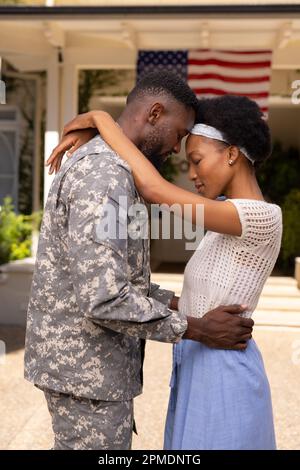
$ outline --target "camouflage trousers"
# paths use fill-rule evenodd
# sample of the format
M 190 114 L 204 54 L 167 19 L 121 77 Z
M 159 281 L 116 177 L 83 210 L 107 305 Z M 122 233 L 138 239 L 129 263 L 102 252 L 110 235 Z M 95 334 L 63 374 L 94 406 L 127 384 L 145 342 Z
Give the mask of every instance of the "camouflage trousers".
M 77 397 L 49 390 L 44 390 L 45 397 L 52 420 L 52 425 L 55 438 L 53 450 L 130 450 L 132 441 L 133 419 L 133 400 L 118 402 L 109 402 Z

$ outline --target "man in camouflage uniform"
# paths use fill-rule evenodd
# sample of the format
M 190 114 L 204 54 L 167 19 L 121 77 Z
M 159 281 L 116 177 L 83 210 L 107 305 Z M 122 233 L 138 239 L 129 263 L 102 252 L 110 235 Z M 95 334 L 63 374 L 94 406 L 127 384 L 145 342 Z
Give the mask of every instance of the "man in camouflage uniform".
M 130 236 L 139 230 L 138 223 L 125 209 L 119 201 L 125 201 L 128 207 L 140 202 L 129 166 L 113 152 L 100 137 L 96 136 L 80 149 L 65 164 L 54 180 L 48 198 L 44 214 L 28 312 L 25 357 L 25 377 L 44 391 L 52 421 L 55 438 L 54 449 L 130 449 L 133 425 L 133 398 L 142 392 L 142 367 L 145 339 L 168 342 L 177 342 L 183 337 L 203 341 L 210 345 L 234 347 L 240 335 L 239 317 L 228 314 L 232 321 L 226 320 L 222 330 L 213 322 L 225 308 L 211 314 L 206 320 L 186 318 L 176 310 L 171 310 L 173 293 L 150 283 L 149 252 L 149 240 L 142 237 Z M 144 134 L 140 148 L 147 147 L 149 156 L 157 152 L 157 139 L 153 139 L 151 124 L 156 119 L 155 132 L 162 139 L 160 156 L 177 150 L 182 137 L 194 123 L 194 97 L 186 85 L 176 79 L 171 89 L 165 89 L 160 74 L 155 77 L 161 84 L 161 97 L 153 92 L 153 79 L 144 82 L 145 99 L 142 104 L 143 112 L 138 135 Z M 141 102 L 128 104 L 119 122 L 124 131 L 137 143 L 129 130 L 135 117 L 140 116 Z M 109 213 L 108 223 L 118 228 L 118 234 L 126 232 L 128 237 L 116 236 L 103 230 Z M 172 112 L 165 118 L 169 106 Z M 164 102 L 163 107 L 154 104 Z M 238 332 L 234 338 L 232 331 Z M 166 123 L 170 132 L 166 132 Z

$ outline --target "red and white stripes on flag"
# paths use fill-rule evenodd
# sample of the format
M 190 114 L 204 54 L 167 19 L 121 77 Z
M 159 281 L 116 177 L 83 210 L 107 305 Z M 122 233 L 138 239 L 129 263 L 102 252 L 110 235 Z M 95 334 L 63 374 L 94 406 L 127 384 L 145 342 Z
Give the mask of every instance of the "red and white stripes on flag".
M 271 71 L 272 51 L 267 50 L 261 51 L 253 51 L 209 50 L 200 49 L 198 50 L 188 50 L 188 56 L 187 77 L 189 85 L 195 92 L 199 98 L 218 96 L 226 94 L 230 94 L 246 96 L 256 101 L 263 112 L 267 114 Z

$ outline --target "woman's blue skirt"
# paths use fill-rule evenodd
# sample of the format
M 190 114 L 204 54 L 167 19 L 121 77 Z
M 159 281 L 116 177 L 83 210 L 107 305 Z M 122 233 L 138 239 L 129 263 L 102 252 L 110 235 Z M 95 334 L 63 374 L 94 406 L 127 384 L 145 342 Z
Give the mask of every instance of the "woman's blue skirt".
M 164 449 L 169 450 L 217 450 L 276 449 L 270 389 L 262 358 L 255 341 L 251 338 L 245 351 L 220 350 L 208 348 L 200 343 L 184 339 L 173 347 L 173 369 L 171 381 L 171 390 L 165 432 L 165 438 Z

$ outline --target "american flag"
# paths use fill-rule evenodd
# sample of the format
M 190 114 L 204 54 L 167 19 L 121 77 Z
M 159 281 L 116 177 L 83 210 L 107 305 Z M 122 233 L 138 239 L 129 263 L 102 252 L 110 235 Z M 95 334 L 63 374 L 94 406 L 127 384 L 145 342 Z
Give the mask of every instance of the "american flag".
M 137 66 L 137 80 L 148 73 L 160 69 L 168 69 L 178 74 L 187 81 L 198 97 L 210 97 L 230 94 L 246 96 L 256 101 L 263 113 L 268 113 L 268 101 L 271 73 L 272 50 L 243 51 L 202 49 L 193 50 L 145 51 L 139 50 Z

